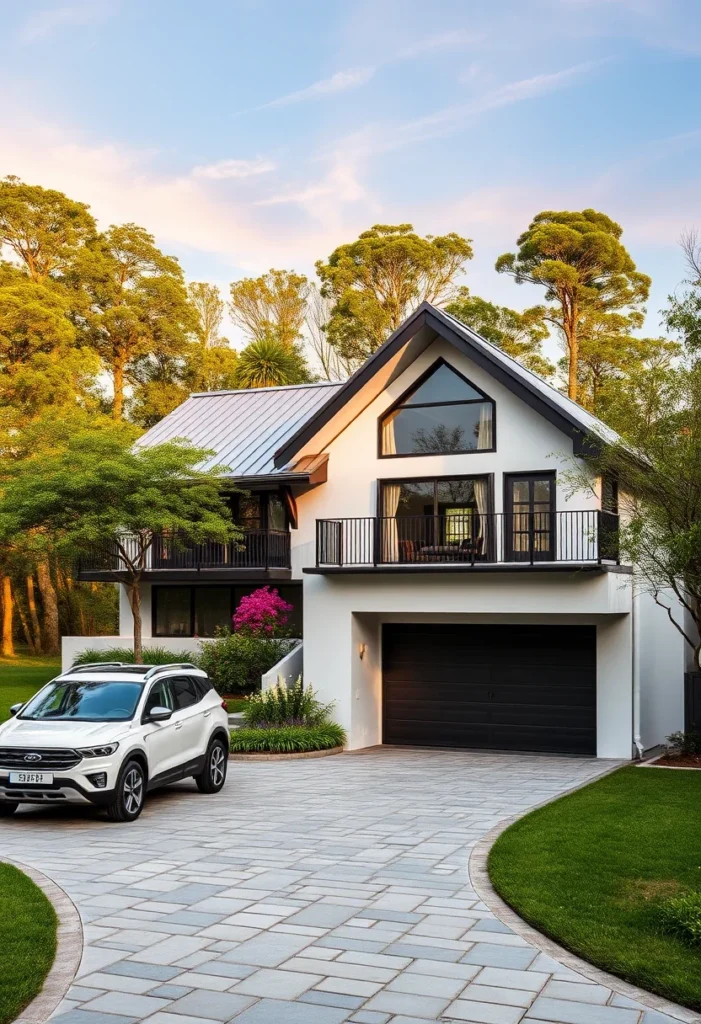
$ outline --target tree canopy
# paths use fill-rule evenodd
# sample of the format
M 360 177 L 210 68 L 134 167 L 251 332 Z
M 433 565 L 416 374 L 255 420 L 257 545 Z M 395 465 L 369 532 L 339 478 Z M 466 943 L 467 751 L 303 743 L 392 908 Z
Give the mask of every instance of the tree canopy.
M 568 396 L 576 401 L 579 391 L 578 366 L 581 322 L 585 315 L 637 310 L 649 295 L 650 278 L 637 271 L 634 261 L 620 241 L 623 229 L 606 215 L 591 209 L 579 212 L 545 211 L 536 215 L 527 229 L 517 240 L 518 252 L 500 255 L 496 263 L 496 271 L 512 275 L 517 283 L 527 282 L 544 287 L 547 303 L 545 319 L 559 331 L 564 342 L 568 363 Z
M 548 329 L 545 323 L 545 310 L 541 307 L 532 307 L 521 312 L 489 302 L 477 296 L 471 295 L 468 288 L 463 286 L 459 289 L 454 298 L 446 307 L 446 311 L 460 320 L 479 334 L 530 369 L 547 379 L 553 375 L 555 368 L 542 354 L 542 343 L 548 336 Z
M 233 321 L 251 342 L 260 342 L 266 339 L 271 339 L 289 347 L 299 341 L 304 323 L 309 282 L 305 276 L 289 271 L 272 269 L 267 273 L 256 278 L 245 278 L 230 285 L 229 311 Z
M 453 295 L 456 277 L 473 254 L 470 240 L 455 233 L 439 236 L 419 237 L 411 224 L 378 225 L 360 234 L 356 241 L 338 246 L 326 261 L 320 260 L 316 263 L 322 294 L 333 302 L 326 331 L 329 342 L 336 346 L 342 358 L 357 363 L 370 356 L 423 300 L 444 305 Z
M 118 576 L 126 584 L 134 619 L 134 649 L 137 662 L 141 657 L 140 582 L 154 536 L 166 532 L 174 543 L 213 541 L 225 542 L 239 537 L 221 491 L 220 474 L 201 470 L 198 465 L 211 453 L 178 440 L 151 447 L 134 446 L 135 428 L 120 424 L 74 431 L 62 440 L 53 435 L 41 439 L 32 455 L 5 468 L 0 505 L 0 536 L 7 541 L 21 533 L 42 530 L 72 550 L 91 551 L 96 548 L 112 553 L 120 568 Z

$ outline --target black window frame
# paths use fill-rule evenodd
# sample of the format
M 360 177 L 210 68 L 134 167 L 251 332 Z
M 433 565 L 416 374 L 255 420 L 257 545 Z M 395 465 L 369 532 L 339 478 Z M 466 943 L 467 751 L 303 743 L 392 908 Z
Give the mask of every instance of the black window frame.
M 390 485 L 420 483 L 434 483 L 434 495 L 433 500 L 434 512 L 426 517 L 428 518 L 435 517 L 441 514 L 437 512 L 437 484 L 443 482 L 470 480 L 486 480 L 488 494 L 487 507 L 487 515 L 491 515 L 494 510 L 494 473 L 475 473 L 471 474 L 454 474 L 379 478 L 376 498 L 377 518 L 392 518 L 384 516 L 383 505 L 383 489 L 385 485 Z
M 236 593 L 241 590 L 250 591 L 266 585 L 279 590 L 283 587 L 286 592 L 290 587 L 297 591 L 297 595 L 294 599 L 294 607 L 300 609 L 299 615 L 300 633 L 302 629 L 303 605 L 303 588 L 300 581 L 265 579 L 260 581 L 248 581 L 205 583 L 180 582 L 173 580 L 167 582 L 153 582 L 151 590 L 151 635 L 153 639 L 190 639 L 195 638 L 210 639 L 194 632 L 195 618 L 195 591 L 206 589 L 224 589 L 229 591 L 229 612 L 226 625 L 231 626 L 233 615 L 241 595 Z M 190 631 L 186 634 L 171 634 L 157 631 L 158 600 L 161 591 L 174 588 L 190 590 Z M 291 593 L 288 597 L 293 601 Z
M 379 416 L 377 426 L 377 450 L 379 459 L 442 457 L 453 455 L 486 454 L 497 450 L 497 429 L 496 402 L 444 357 L 439 357 L 418 379 L 411 384 L 394 403 Z M 489 402 L 492 408 L 492 446 L 488 448 L 473 448 L 448 452 L 417 452 L 384 454 L 382 450 L 383 424 L 392 413 L 402 406 L 411 395 L 443 365 L 447 367 L 465 383 L 482 397 L 478 399 L 470 399 L 454 401 L 418 403 L 409 407 L 415 409 L 464 405 L 481 405 Z

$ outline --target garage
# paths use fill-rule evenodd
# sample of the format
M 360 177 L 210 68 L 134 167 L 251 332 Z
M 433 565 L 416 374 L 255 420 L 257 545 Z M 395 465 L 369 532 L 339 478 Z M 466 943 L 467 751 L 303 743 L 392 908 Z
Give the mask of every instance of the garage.
M 596 755 L 596 626 L 577 626 L 489 624 L 406 624 L 384 624 L 382 636 L 383 664 L 383 743 L 390 744 L 531 751 Z

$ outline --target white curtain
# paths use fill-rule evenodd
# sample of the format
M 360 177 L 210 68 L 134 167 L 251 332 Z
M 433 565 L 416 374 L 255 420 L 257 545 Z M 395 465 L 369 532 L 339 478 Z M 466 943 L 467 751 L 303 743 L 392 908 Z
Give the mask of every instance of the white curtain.
M 393 413 L 382 423 L 382 455 L 396 455 L 396 443 L 394 425 L 394 420 L 397 414 Z
M 477 449 L 491 449 L 493 446 L 493 433 L 492 416 L 493 406 L 489 403 L 484 402 L 481 407 L 480 412 Z
M 383 488 L 382 502 L 383 518 L 381 522 L 382 530 L 382 562 L 398 562 L 399 552 L 398 536 L 396 515 L 401 497 L 401 484 L 385 484 Z
M 488 536 L 487 529 L 488 501 L 488 485 L 486 480 L 481 479 L 477 479 L 473 482 L 475 499 L 479 516 L 478 544 L 477 551 L 481 555 L 486 553 L 486 540 Z

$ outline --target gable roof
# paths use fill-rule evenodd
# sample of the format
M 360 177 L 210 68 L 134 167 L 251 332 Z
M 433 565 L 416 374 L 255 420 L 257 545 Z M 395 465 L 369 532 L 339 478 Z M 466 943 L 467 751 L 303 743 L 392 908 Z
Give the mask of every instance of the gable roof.
M 344 384 L 338 386 L 294 433 L 290 433 L 275 453 L 275 466 L 285 466 L 315 434 L 339 412 L 347 402 L 365 386 L 380 369 L 422 331 L 425 336 L 421 344 L 424 349 L 438 337 L 447 340 L 572 439 L 575 453 L 581 453 L 587 446 L 618 443 L 619 435 L 600 420 L 457 319 L 427 302 L 423 302 L 417 309 Z
M 186 401 L 158 423 L 139 439 L 138 445 L 154 445 L 179 438 L 186 439 L 195 446 L 213 450 L 214 454 L 201 464 L 202 469 L 229 468 L 221 476 L 231 479 L 246 479 L 270 476 L 278 478 L 309 475 L 313 468 L 305 458 L 291 467 L 274 464 L 274 454 L 343 386 L 336 383 L 311 384 L 231 391 L 222 391 L 192 394 Z

